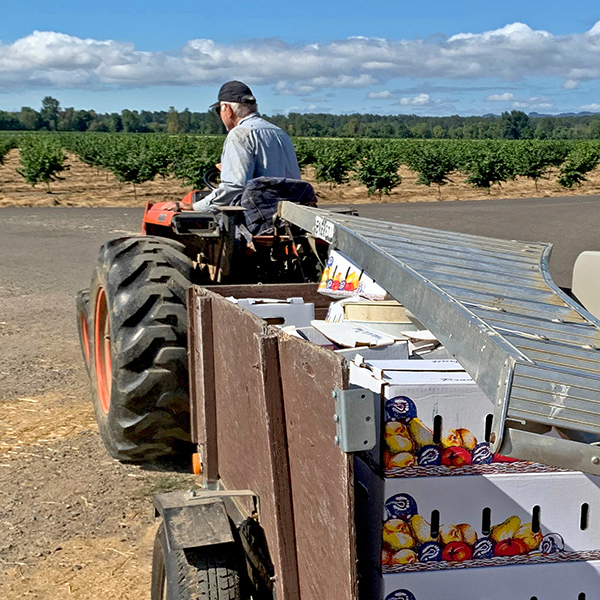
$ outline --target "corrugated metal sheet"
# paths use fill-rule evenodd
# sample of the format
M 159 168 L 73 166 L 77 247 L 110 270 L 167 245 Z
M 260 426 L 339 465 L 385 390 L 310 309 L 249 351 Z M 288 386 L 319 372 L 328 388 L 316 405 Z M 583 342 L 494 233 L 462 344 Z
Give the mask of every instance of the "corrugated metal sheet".
M 282 218 L 329 242 L 359 265 L 395 298 L 407 307 L 454 355 L 494 404 L 493 444 L 496 450 L 526 459 L 540 459 L 539 435 L 533 433 L 546 425 L 576 431 L 571 437 L 580 438 L 582 433 L 592 434 L 600 440 L 600 322 L 558 288 L 551 279 L 548 269 L 551 244 L 500 240 L 368 219 L 283 203 L 279 207 Z M 596 446 L 557 439 L 546 453 L 549 463 L 600 473 L 600 452 Z M 549 446 L 545 438 L 542 446 Z

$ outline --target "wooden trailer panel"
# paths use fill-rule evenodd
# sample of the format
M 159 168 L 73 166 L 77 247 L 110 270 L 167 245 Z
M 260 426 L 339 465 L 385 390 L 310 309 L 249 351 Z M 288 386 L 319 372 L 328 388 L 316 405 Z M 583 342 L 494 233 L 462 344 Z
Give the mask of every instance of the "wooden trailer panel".
M 192 436 L 203 454 L 204 480 L 218 475 L 227 489 L 252 489 L 261 499 L 261 520 L 276 573 L 277 599 L 321 600 L 325 598 L 357 599 L 357 586 L 352 457 L 335 446 L 334 402 L 331 393 L 334 388 L 348 389 L 348 367 L 342 357 L 269 326 L 260 318 L 206 289 L 194 287 L 189 297 L 191 332 L 190 356 L 192 403 Z M 248 289 L 246 297 L 255 295 Z
M 275 583 L 278 600 L 299 600 L 297 562 L 289 468 L 277 345 L 277 333 L 258 317 L 219 296 L 206 291 L 198 292 L 212 300 L 212 339 L 213 345 L 218 467 L 219 475 L 227 489 L 252 489 L 260 498 L 260 517 L 277 577 Z
M 279 354 L 287 432 L 301 599 L 306 600 L 340 599 L 353 600 L 358 597 L 357 580 L 354 511 L 353 468 L 352 455 L 343 453 L 335 444 L 334 402 L 332 395 L 333 388 L 348 389 L 348 367 L 343 358 L 303 340 L 279 333 Z
M 188 356 L 190 379 L 190 406 L 191 438 L 193 443 L 197 444 L 201 462 L 203 484 L 211 484 L 218 480 L 217 434 L 213 337 L 212 320 L 212 299 L 210 295 L 200 293 L 201 288 L 193 286 L 188 289 L 187 299 L 188 313 Z

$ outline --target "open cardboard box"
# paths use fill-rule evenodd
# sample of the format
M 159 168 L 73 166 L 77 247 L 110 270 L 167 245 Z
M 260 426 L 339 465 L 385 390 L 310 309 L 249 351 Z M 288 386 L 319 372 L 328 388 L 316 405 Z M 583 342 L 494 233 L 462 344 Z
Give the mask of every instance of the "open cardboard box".
M 376 413 L 376 425 L 381 434 L 375 447 L 367 453 L 367 459 L 377 468 L 389 476 L 426 475 L 435 471 L 439 474 L 452 474 L 457 466 L 468 470 L 472 465 L 479 467 L 472 472 L 479 472 L 493 461 L 486 439 L 486 431 L 491 425 L 492 405 L 473 380 L 457 361 L 451 359 L 429 360 L 381 360 L 365 359 L 361 362 L 355 361 L 350 364 L 350 382 L 357 386 L 372 390 L 379 402 L 379 409 Z M 446 450 L 451 447 L 461 447 L 451 456 Z
M 293 297 L 285 300 L 262 298 L 246 298 L 242 299 L 230 298 L 228 299 L 256 315 L 262 318 L 272 325 L 303 327 L 309 326 L 315 315 L 315 308 L 313 303 L 305 303 L 303 298 L 299 297 Z
M 355 458 L 358 546 L 372 565 L 380 566 L 384 573 L 411 570 L 433 570 L 453 568 L 499 566 L 519 562 L 550 562 L 585 559 L 584 552 L 600 552 L 600 528 L 597 523 L 600 512 L 600 478 L 578 472 L 497 473 L 477 476 L 390 478 L 380 478 L 361 459 Z

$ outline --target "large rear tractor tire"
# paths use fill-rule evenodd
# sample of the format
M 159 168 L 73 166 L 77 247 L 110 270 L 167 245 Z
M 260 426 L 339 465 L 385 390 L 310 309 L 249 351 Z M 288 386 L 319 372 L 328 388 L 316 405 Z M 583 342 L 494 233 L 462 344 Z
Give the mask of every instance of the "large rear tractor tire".
M 192 279 L 193 263 L 184 253 L 184 246 L 174 241 L 146 236 L 110 240 L 102 247 L 89 292 L 90 374 L 95 413 L 103 441 L 111 456 L 121 461 L 149 463 L 169 457 L 173 458 L 191 454 L 187 353 L 186 291 Z
M 242 592 L 242 585 L 239 570 L 242 563 L 235 544 L 223 544 L 168 552 L 164 529 L 161 524 L 156 535 L 153 554 L 151 600 L 243 600 L 249 596 Z

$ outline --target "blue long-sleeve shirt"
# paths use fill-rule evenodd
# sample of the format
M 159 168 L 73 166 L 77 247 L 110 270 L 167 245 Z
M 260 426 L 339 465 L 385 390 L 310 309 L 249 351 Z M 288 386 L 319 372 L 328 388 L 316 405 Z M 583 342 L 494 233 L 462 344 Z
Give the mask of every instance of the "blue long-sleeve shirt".
M 229 205 L 237 195 L 241 193 L 249 180 L 260 176 L 300 179 L 301 175 L 292 141 L 282 129 L 268 122 L 256 112 L 242 119 L 228 134 L 225 140 L 221 157 L 221 183 L 217 189 L 193 205 L 196 211 L 209 211 L 218 206 Z

